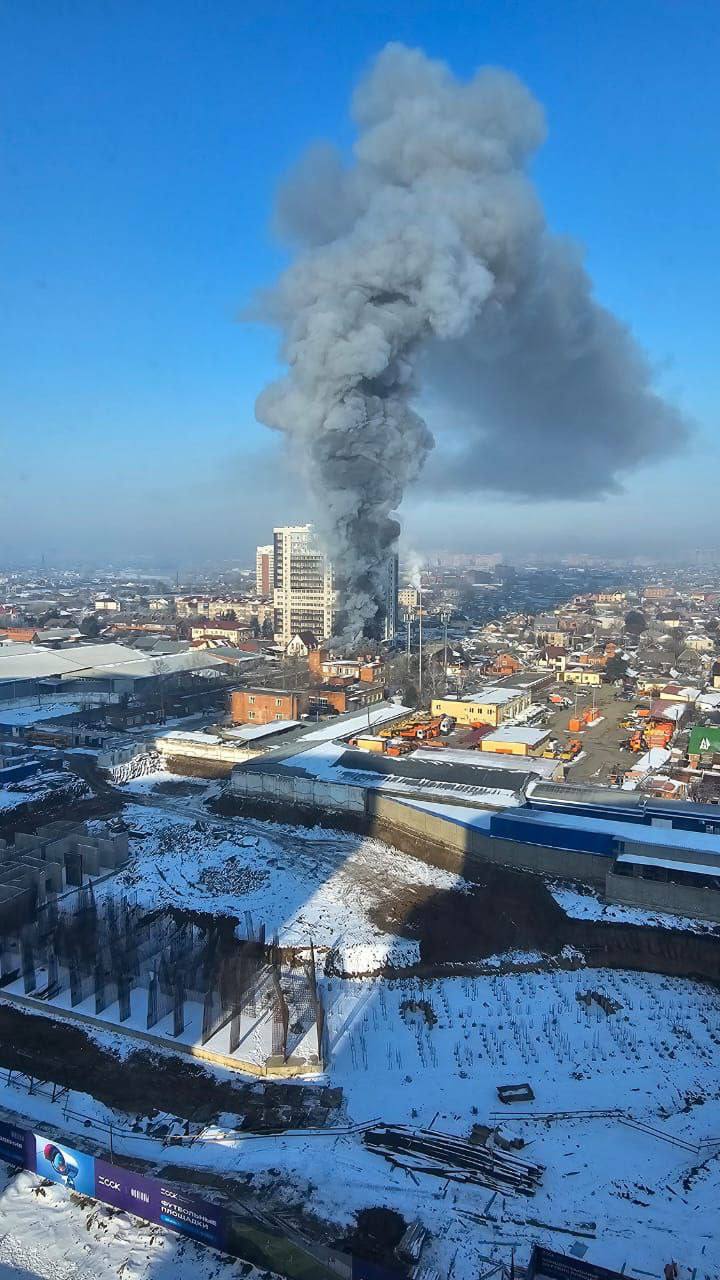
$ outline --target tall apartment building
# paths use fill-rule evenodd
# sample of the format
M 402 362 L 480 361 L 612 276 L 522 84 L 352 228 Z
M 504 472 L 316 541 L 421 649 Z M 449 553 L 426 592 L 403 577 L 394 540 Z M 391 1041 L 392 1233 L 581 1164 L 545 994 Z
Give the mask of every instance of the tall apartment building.
M 274 548 L 272 544 L 258 546 L 256 550 L 256 591 L 258 595 L 266 597 L 271 595 L 273 590 L 274 570 Z
M 311 525 L 277 527 L 273 531 L 273 594 L 275 635 L 282 644 L 287 644 L 299 631 L 311 631 L 319 641 L 333 635 L 335 608 L 335 595 L 332 566 L 317 542 Z
M 332 565 L 317 541 L 311 524 L 275 528 L 273 545 L 274 623 L 276 638 L 285 645 L 300 631 L 311 631 L 320 642 L 334 634 L 337 613 L 342 603 L 338 601 Z M 381 638 L 390 639 L 396 634 L 398 622 L 398 557 L 394 554 L 387 558 L 387 583 L 382 603 L 383 611 Z

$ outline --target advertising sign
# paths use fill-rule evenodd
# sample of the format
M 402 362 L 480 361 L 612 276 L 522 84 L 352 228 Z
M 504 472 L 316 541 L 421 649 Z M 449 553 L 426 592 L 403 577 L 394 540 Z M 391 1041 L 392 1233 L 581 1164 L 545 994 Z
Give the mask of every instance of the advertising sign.
M 224 1248 L 225 1230 L 224 1214 L 221 1208 L 196 1196 L 188 1195 L 168 1187 L 161 1181 L 96 1158 L 95 1163 L 95 1196 L 105 1202 L 220 1249 Z
M 10 1163 L 24 1166 L 26 1162 L 26 1131 L 15 1126 L 0 1121 L 0 1159 Z
M 95 1196 L 95 1185 L 94 1158 L 37 1133 L 33 1135 L 35 1142 L 35 1171 L 40 1176 L 64 1185 L 69 1189 L 93 1197 Z
M 186 1195 L 169 1188 L 160 1182 L 159 1187 L 160 1204 L 158 1220 L 160 1224 L 220 1249 L 224 1248 L 224 1216 L 221 1208 L 198 1197 Z
M 567 1255 L 561 1254 L 540 1246 L 534 1245 L 527 1273 L 528 1280 L 625 1280 L 622 1274 Z
M 103 1202 L 159 1223 L 159 1183 L 154 1179 L 97 1158 L 95 1162 L 95 1196 Z

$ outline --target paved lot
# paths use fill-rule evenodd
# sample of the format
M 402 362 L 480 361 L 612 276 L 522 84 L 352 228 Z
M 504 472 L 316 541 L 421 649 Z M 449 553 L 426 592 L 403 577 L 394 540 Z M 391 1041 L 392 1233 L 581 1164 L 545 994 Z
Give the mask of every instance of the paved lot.
M 630 714 L 634 703 L 617 699 L 614 685 L 601 685 L 595 690 L 589 689 L 578 693 L 577 706 L 579 717 L 586 708 L 592 706 L 594 693 L 597 713 L 604 718 L 595 727 L 571 734 L 567 729 L 568 721 L 574 714 L 574 707 L 553 711 L 546 726 L 561 743 L 577 736 L 583 744 L 584 758 L 569 767 L 568 782 L 588 781 L 606 784 L 614 767 L 619 765 L 627 770 L 635 758 L 631 752 L 620 748 L 620 742 L 630 736 L 630 730 L 619 728 L 619 722 Z M 560 691 L 565 693 L 575 701 L 575 691 L 573 686 L 561 686 Z

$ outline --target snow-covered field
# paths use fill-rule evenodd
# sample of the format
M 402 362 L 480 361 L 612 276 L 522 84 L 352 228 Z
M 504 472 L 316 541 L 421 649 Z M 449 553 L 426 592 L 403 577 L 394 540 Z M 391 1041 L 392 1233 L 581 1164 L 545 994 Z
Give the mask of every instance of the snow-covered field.
M 683 1263 L 682 1277 L 715 1280 L 720 1272 L 720 1236 L 715 1225 L 720 1185 L 720 1078 L 716 1066 L 720 1037 L 720 994 L 690 981 L 618 971 L 580 971 L 433 980 L 325 980 L 332 1058 L 327 1080 L 344 1089 L 348 1121 L 404 1123 L 468 1137 L 473 1124 L 500 1124 L 503 1135 L 525 1139 L 523 1155 L 547 1169 L 537 1196 L 529 1199 L 417 1175 L 415 1181 L 366 1148 L 357 1133 L 249 1138 L 233 1129 L 231 1117 L 221 1117 L 215 1134 L 166 1150 L 158 1139 L 128 1130 L 129 1120 L 76 1094 L 67 1101 L 72 1110 L 116 1121 L 116 1153 L 235 1176 L 240 1168 L 271 1205 L 305 1196 L 316 1214 L 349 1225 L 358 1208 L 391 1205 L 408 1220 L 419 1217 L 433 1234 L 424 1261 L 457 1280 L 475 1280 L 490 1259 L 524 1261 L 534 1240 L 563 1251 L 584 1246 L 589 1259 L 636 1276 L 659 1276 L 669 1255 Z M 19 1093 L 11 1086 L 0 1090 L 1 1103 L 27 1108 L 37 1121 L 62 1123 L 63 1103 Z M 533 1087 L 535 1102 L 504 1107 L 497 1101 L 496 1085 L 526 1081 Z M 93 1144 L 99 1135 L 82 1125 L 81 1142 Z M 620 1117 L 592 1113 L 617 1111 L 646 1128 L 633 1127 Z M 538 1118 L 513 1119 L 513 1114 L 531 1112 Z
M 172 1147 L 173 1164 L 236 1176 L 239 1170 L 280 1212 L 283 1200 L 305 1200 L 319 1217 L 347 1226 L 360 1208 L 385 1205 L 427 1226 L 432 1234 L 422 1261 L 454 1280 L 475 1280 L 497 1262 L 526 1261 L 534 1240 L 639 1278 L 658 1276 L 671 1256 L 680 1262 L 680 1280 L 716 1280 L 720 1273 L 720 1233 L 716 1225 L 720 1186 L 720 992 L 688 980 L 622 971 L 582 969 L 429 979 L 323 978 L 331 1057 L 325 1082 L 342 1088 L 348 1124 L 382 1120 L 468 1137 L 474 1125 L 500 1125 L 503 1136 L 524 1140 L 523 1156 L 546 1167 L 540 1190 L 530 1199 L 402 1171 L 365 1147 L 360 1132 L 252 1137 L 237 1131 L 234 1116 L 219 1117 L 216 1133 Z M 406 964 L 418 959 L 417 942 L 399 936 L 405 914 L 432 889 L 465 888 L 464 882 L 371 839 L 324 829 L 287 827 L 252 820 L 211 818 L 201 807 L 208 784 L 185 779 L 175 794 L 158 793 L 158 783 L 173 780 L 165 773 L 130 782 L 125 815 L 133 832 L 129 866 L 105 885 L 136 892 L 140 903 L 251 916 L 287 944 L 335 948 L 346 972 L 369 973 L 389 954 Z M 93 1212 L 69 1201 L 58 1187 L 32 1218 L 32 1180 L 23 1175 L 0 1198 L 0 1264 L 18 1239 L 17 1265 L 31 1276 L 66 1275 L 61 1266 L 39 1271 L 31 1247 L 59 1222 L 64 1233 L 57 1237 L 58 1258 L 82 1276 L 96 1251 Z M 605 905 L 595 897 L 558 884 L 552 891 L 568 914 L 658 924 L 672 919 Z M 116 1250 L 136 1248 L 142 1261 L 93 1275 L 187 1274 L 169 1253 L 152 1272 L 142 1229 L 118 1218 L 110 1226 L 122 1236 Z M 131 1127 L 137 1118 L 117 1116 L 116 1152 L 162 1164 L 170 1154 L 157 1138 Z M 0 1104 L 61 1125 L 63 1105 L 10 1087 L 0 1088 Z M 536 1100 L 504 1107 L 497 1100 L 497 1085 L 528 1081 Z M 77 1093 L 69 1101 L 71 1109 L 107 1119 L 106 1109 Z M 91 1126 L 77 1131 L 86 1144 L 103 1139 Z M 207 1257 L 187 1243 L 183 1258 Z M 161 1248 L 181 1248 L 170 1236 Z M 194 1276 L 210 1275 L 195 1262 Z
M 399 938 L 372 922 L 374 913 L 404 900 L 408 914 L 417 898 L 429 889 L 464 888 L 464 882 L 453 874 L 428 866 L 373 839 L 320 828 L 294 828 L 240 818 L 227 823 L 194 817 L 195 809 L 184 815 L 181 800 L 170 809 L 128 804 L 124 813 L 133 833 L 130 863 L 113 882 L 113 888 L 133 890 L 142 906 L 170 905 L 242 916 L 250 910 L 256 923 L 264 922 L 269 937 L 277 930 L 283 945 L 307 946 L 311 939 L 317 948 L 340 947 L 343 951 L 356 946 L 373 948 L 373 968 L 381 966 L 383 953 L 390 952 L 397 964 L 415 963 L 419 954 L 416 940 Z M 149 785 L 145 778 L 133 786 Z

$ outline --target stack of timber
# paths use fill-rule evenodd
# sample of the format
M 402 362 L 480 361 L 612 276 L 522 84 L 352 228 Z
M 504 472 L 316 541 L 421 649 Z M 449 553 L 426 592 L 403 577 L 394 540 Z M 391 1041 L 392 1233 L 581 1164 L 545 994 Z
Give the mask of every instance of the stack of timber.
M 461 1183 L 473 1183 L 498 1192 L 534 1195 L 544 1172 L 544 1166 L 529 1163 L 504 1150 L 487 1146 L 477 1146 L 453 1135 L 399 1125 L 374 1125 L 365 1132 L 364 1141 L 367 1146 L 381 1155 L 395 1167 L 403 1168 L 411 1174 L 422 1173 Z

